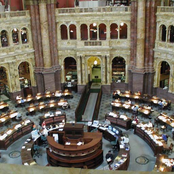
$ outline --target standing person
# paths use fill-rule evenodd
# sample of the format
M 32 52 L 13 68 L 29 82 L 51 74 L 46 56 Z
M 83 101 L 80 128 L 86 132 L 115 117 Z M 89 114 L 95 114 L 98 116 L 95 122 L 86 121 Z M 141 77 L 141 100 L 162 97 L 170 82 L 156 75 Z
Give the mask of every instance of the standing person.
M 109 166 L 113 161 L 114 157 L 112 153 L 111 154 L 111 150 L 109 150 L 105 157 L 108 164 Z

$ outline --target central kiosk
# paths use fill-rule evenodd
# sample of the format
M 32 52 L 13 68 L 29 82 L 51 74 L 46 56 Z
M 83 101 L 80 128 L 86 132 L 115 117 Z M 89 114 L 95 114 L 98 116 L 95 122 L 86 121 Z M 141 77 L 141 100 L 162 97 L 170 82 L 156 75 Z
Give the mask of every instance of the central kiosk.
M 47 137 L 48 144 L 47 153 L 47 159 L 49 163 L 49 165 L 54 166 L 70 167 L 83 168 L 88 168 L 90 169 L 95 168 L 100 165 L 103 161 L 102 139 L 102 133 L 98 132 L 84 132 L 83 127 L 84 129 L 84 124 L 66 123 L 62 131 L 58 130 L 50 131 L 48 136 Z M 58 139 L 54 137 L 59 137 Z

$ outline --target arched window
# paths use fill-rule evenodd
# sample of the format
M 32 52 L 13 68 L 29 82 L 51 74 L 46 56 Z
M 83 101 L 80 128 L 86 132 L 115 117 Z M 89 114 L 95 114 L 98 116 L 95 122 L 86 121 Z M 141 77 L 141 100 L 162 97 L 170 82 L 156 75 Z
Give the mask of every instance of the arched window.
M 26 28 L 22 28 L 21 31 L 21 35 L 22 43 L 24 44 L 28 42 L 28 36 L 27 29 Z
M 121 23 L 120 26 L 120 39 L 127 39 L 127 24 L 123 23 Z
M 63 40 L 67 40 L 68 39 L 67 30 L 67 26 L 65 25 L 61 25 L 60 29 L 61 31 L 61 39 Z
M 88 32 L 87 25 L 86 24 L 82 24 L 80 29 L 81 31 L 81 40 L 87 40 L 88 38 Z
M 2 30 L 1 33 L 1 43 L 2 47 L 7 47 L 8 45 L 8 34 L 6 30 Z
M 69 31 L 70 39 L 76 39 L 76 26 L 73 24 L 72 23 L 69 27 Z
M 12 35 L 13 43 L 18 44 L 19 44 L 19 35 L 18 37 L 19 32 L 18 29 L 14 28 L 12 31 Z
M 98 24 L 94 23 L 90 25 L 90 40 L 97 40 L 97 25 Z
M 106 25 L 104 24 L 100 24 L 99 27 L 99 39 L 102 40 L 106 40 Z
M 125 82 L 125 69 L 126 63 L 124 58 L 120 57 L 115 57 L 112 61 L 112 81 L 115 82 Z
M 161 25 L 160 28 L 160 41 L 161 41 L 165 42 L 166 40 L 166 26 L 165 25 Z
M 110 38 L 113 39 L 118 39 L 118 25 L 114 23 L 112 25 L 111 23 L 110 30 Z
M 173 43 L 174 41 L 174 26 L 172 24 L 169 28 L 169 42 Z
M 170 72 L 170 68 L 169 64 L 165 61 L 161 62 L 160 79 L 160 88 L 169 87 L 169 82 Z

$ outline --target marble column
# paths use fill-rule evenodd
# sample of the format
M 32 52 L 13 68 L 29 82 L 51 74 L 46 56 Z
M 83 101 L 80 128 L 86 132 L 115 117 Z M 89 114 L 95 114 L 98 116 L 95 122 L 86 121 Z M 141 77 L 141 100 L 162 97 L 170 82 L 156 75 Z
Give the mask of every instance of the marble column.
M 81 69 L 80 60 L 80 56 L 78 56 L 77 59 L 77 75 L 78 81 L 78 85 L 81 85 Z
M 19 29 L 18 35 L 19 45 L 23 44 L 22 43 L 21 32 Z
M 97 40 L 99 40 L 99 25 L 97 25 Z
M 106 83 L 105 78 L 105 56 L 101 56 L 101 83 L 104 84 Z
M 42 40 L 43 56 L 44 64 L 44 68 L 50 68 L 51 66 L 51 59 L 50 50 L 50 46 L 48 41 L 49 41 L 48 24 L 47 10 L 46 5 L 46 0 L 41 0 L 39 1 L 39 5 L 40 21 L 41 32 Z
M 135 66 L 136 58 L 136 47 L 137 31 L 137 23 L 136 25 L 137 21 L 137 2 L 136 0 L 132 0 L 131 3 L 131 20 L 130 33 L 131 47 L 130 51 L 131 49 L 130 54 L 130 62 L 129 67 L 130 65 L 129 69 L 131 69 Z
M 81 24 L 77 23 L 76 30 L 77 37 L 77 41 L 81 41 L 81 34 L 80 25 Z
M 30 0 L 26 0 L 26 4 L 27 8 L 28 9 L 30 10 L 31 24 L 32 39 L 29 40 L 30 44 L 31 43 L 33 38 L 33 45 L 35 50 L 34 55 L 35 53 L 35 66 L 38 67 L 43 67 L 43 63 L 41 50 L 41 46 L 40 29 L 40 25 L 38 11 L 38 6 L 37 1 Z
M 85 57 L 82 57 L 82 76 L 83 76 L 82 80 L 82 84 L 85 85 L 86 83 L 86 75 L 85 71 L 87 71 L 87 69 L 85 65 Z M 87 74 L 88 74 L 88 73 L 87 72 Z
M 107 84 L 110 84 L 111 80 L 110 82 L 111 76 L 110 78 L 111 71 L 110 73 L 111 70 L 110 65 L 111 67 L 110 62 L 110 58 L 111 57 L 107 56 Z
M 52 38 L 51 41 L 53 56 L 52 61 L 53 59 L 52 65 L 54 66 L 59 64 L 58 54 L 57 45 L 57 33 L 56 22 L 55 11 L 57 0 L 48 0 L 50 4 L 50 9 L 51 23 L 50 22 L 51 28 L 50 27 L 51 31 L 48 31 L 52 33 L 51 38 Z
M 138 70 L 143 71 L 144 67 L 144 50 L 145 44 L 144 46 L 145 36 L 145 0 L 140 0 L 138 1 L 138 5 L 137 22 L 137 44 L 136 61 L 136 69 L 140 69 Z
M 148 71 L 149 54 L 149 47 L 150 47 L 149 43 L 151 34 L 150 31 L 150 19 L 149 17 L 151 16 L 150 12 L 151 0 L 147 0 L 146 5 L 146 23 L 145 27 L 146 27 L 145 33 L 146 37 L 145 42 L 145 69 Z
M 87 26 L 88 34 L 88 42 L 90 39 L 90 25 Z
M 172 64 L 171 66 L 169 80 L 169 91 L 167 92 L 174 92 L 174 88 L 173 83 L 174 82 L 173 75 L 173 70 L 174 66 Z
M 107 23 L 106 30 L 107 34 L 106 32 L 106 40 L 109 40 L 110 38 L 110 24 Z

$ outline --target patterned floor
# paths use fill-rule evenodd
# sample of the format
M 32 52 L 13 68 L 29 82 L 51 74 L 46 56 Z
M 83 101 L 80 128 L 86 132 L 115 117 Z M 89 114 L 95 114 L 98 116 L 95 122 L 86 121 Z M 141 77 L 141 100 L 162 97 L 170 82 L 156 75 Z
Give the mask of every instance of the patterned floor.
M 133 171 L 149 171 L 153 170 L 155 163 L 156 159 L 153 155 L 153 153 L 150 147 L 140 138 L 133 133 L 133 130 L 127 130 L 129 131 L 122 130 L 124 134 L 125 133 L 128 134 L 130 141 L 131 146 L 130 157 L 131 155 L 130 164 L 128 170 Z M 18 164 L 22 164 L 19 154 L 19 153 L 24 142 L 30 135 L 25 135 L 27 136 L 23 137 L 19 140 L 14 143 L 6 150 L 0 150 L 2 156 L 1 161 L 3 163 Z M 112 100 L 112 95 L 104 94 L 103 93 L 102 97 L 99 114 L 98 118 L 100 122 L 104 122 L 105 114 L 111 111 L 111 106 L 110 104 L 113 99 Z M 68 101 L 71 107 L 70 109 L 64 110 L 67 116 L 67 122 L 74 121 L 75 117 L 75 110 L 78 104 L 81 95 L 73 92 L 74 98 L 72 99 L 68 99 Z M 43 113 L 41 113 L 37 112 L 36 115 L 32 116 L 26 116 L 26 111 L 25 107 L 21 107 L 15 108 L 15 103 L 14 103 L 10 101 L 8 102 L 10 110 L 11 109 L 18 110 L 22 115 L 23 119 L 27 118 L 31 119 L 39 128 L 39 117 L 43 115 Z M 42 157 L 36 159 L 39 165 L 41 165 L 45 166 L 47 163 L 45 149 L 43 148 L 41 149 Z M 104 156 L 112 147 L 108 141 L 104 140 L 103 139 L 103 144 Z M 154 118 L 158 116 L 161 112 L 157 107 L 153 107 L 154 111 L 151 115 L 152 117 L 152 123 L 154 119 Z M 165 133 L 169 136 L 168 143 L 173 142 L 172 138 L 169 137 L 173 136 L 171 134 L 171 128 L 168 128 L 168 131 Z M 170 111 L 166 110 L 164 111 L 169 115 L 173 115 L 174 113 L 174 104 L 172 104 L 172 108 Z M 133 113 L 122 110 L 119 110 L 119 112 L 128 115 L 130 118 L 132 114 Z M 104 160 L 103 164 L 96 169 L 98 169 L 102 170 L 107 164 L 105 160 Z M 144 122 L 148 122 L 150 120 L 144 118 L 139 115 L 139 119 Z M 10 126 L 1 128 L 1 132 L 2 131 L 10 127 Z M 174 153 L 173 152 L 170 156 L 170 157 L 174 157 Z M 14 121 L 11 126 L 16 123 Z M 16 158 L 12 158 L 15 157 L 16 155 Z M 90 104 L 93 105 L 93 103 Z

